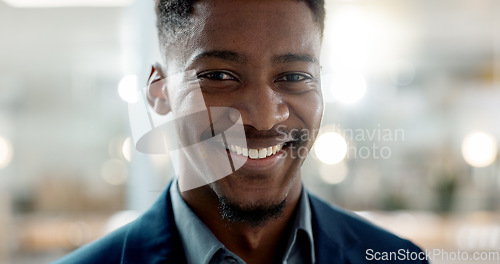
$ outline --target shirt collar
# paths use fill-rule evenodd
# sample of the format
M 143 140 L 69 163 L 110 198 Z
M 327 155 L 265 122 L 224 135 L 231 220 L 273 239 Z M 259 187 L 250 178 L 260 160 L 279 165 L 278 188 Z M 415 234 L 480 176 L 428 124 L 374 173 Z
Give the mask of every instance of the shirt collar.
M 208 264 L 214 255 L 221 249 L 226 249 L 225 247 L 189 207 L 181 196 L 177 186 L 177 180 L 174 180 L 170 188 L 170 199 L 171 199 L 175 223 L 179 231 L 182 243 L 188 263 L 199 263 Z M 308 196 L 303 187 L 302 192 L 298 205 L 298 210 L 295 217 L 291 235 L 290 235 L 283 262 L 285 263 L 292 258 L 293 253 L 297 251 L 300 246 L 299 244 L 304 242 L 298 239 L 298 232 L 305 232 L 308 241 L 310 256 L 303 256 L 307 259 L 311 259 L 311 263 L 315 263 L 315 257 L 314 242 L 311 215 L 311 208 Z
M 188 206 L 181 196 L 177 186 L 177 180 L 174 180 L 171 186 L 170 194 L 174 216 L 175 223 L 179 231 L 182 243 L 188 263 L 200 263 L 207 264 L 215 253 L 224 246 L 213 234 Z
M 310 255 L 305 255 L 304 258 L 305 260 L 310 259 L 311 263 L 315 263 L 315 258 L 314 241 L 312 223 L 312 217 L 311 208 L 308 196 L 303 186 L 302 188 L 301 196 L 299 200 L 297 212 L 295 217 L 293 226 L 292 233 L 289 238 L 287 247 L 285 253 L 284 259 L 284 263 L 293 258 L 293 253 L 298 252 L 300 247 L 300 243 L 305 243 L 309 245 L 301 245 L 308 247 Z M 301 241 L 299 236 L 299 232 L 304 232 L 306 239 Z

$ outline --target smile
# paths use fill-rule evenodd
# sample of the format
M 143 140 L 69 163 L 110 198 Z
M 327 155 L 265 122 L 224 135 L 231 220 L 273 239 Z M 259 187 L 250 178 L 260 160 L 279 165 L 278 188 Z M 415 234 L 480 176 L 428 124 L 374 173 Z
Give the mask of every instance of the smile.
M 264 148 L 256 149 L 251 149 L 243 148 L 239 146 L 232 145 L 226 146 L 226 149 L 234 153 L 247 157 L 251 159 L 263 159 L 271 156 L 282 150 L 284 144 L 277 144 L 277 145 Z

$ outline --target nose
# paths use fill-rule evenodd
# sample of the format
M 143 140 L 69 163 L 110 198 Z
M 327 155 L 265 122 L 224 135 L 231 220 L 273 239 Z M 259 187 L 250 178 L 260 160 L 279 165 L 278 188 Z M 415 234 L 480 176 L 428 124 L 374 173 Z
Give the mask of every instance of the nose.
M 254 85 L 250 85 L 244 88 L 242 96 L 240 98 L 238 110 L 240 110 L 244 124 L 253 126 L 256 130 L 270 130 L 276 125 L 288 119 L 289 117 L 289 108 L 283 99 L 283 95 L 272 89 L 271 85 L 259 84 Z

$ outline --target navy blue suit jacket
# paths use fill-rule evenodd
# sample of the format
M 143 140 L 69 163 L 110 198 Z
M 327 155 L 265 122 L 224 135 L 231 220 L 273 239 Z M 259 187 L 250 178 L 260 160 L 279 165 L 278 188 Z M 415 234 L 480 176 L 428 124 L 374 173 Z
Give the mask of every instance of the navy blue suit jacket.
M 96 241 L 82 247 L 60 259 L 54 264 L 137 264 L 170 263 L 177 264 L 186 262 L 183 247 L 174 220 L 168 187 L 151 208 L 143 215 L 131 223 Z M 402 239 L 373 225 L 353 214 L 331 206 L 308 193 L 312 211 L 316 259 L 317 263 L 388 263 L 392 261 L 380 260 L 383 255 L 375 255 L 376 252 L 394 252 L 400 260 L 393 263 L 428 263 L 424 260 L 409 261 L 405 256 L 423 256 L 423 252 L 416 246 L 407 240 Z

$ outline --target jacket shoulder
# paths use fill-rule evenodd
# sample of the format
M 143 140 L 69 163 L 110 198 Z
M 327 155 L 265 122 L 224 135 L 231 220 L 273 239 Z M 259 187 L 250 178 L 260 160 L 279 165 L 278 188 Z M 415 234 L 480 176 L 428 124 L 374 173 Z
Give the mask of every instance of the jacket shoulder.
M 329 204 L 310 194 L 310 200 L 313 213 L 313 223 L 319 248 L 325 250 L 329 247 L 332 250 L 338 250 L 344 260 L 349 259 L 351 263 L 373 263 L 367 260 L 376 260 L 375 255 L 383 254 L 386 252 L 397 258 L 396 261 L 405 260 L 410 264 L 412 259 L 418 263 L 426 263 L 424 259 L 425 255 L 420 248 L 408 240 L 400 237 L 371 223 L 365 219 L 353 213 Z M 324 246 L 326 242 L 328 245 Z
M 107 264 L 120 263 L 123 250 L 129 228 L 129 224 L 95 241 L 81 247 L 53 263 L 54 264 L 86 264 L 90 263 L 101 264 Z
M 169 196 L 170 183 L 149 210 L 132 222 L 102 238 L 78 249 L 53 263 L 56 264 L 85 264 L 89 263 L 104 264 L 110 264 L 119 263 L 123 264 L 136 263 L 185 263 L 185 257 L 173 216 L 172 207 Z

